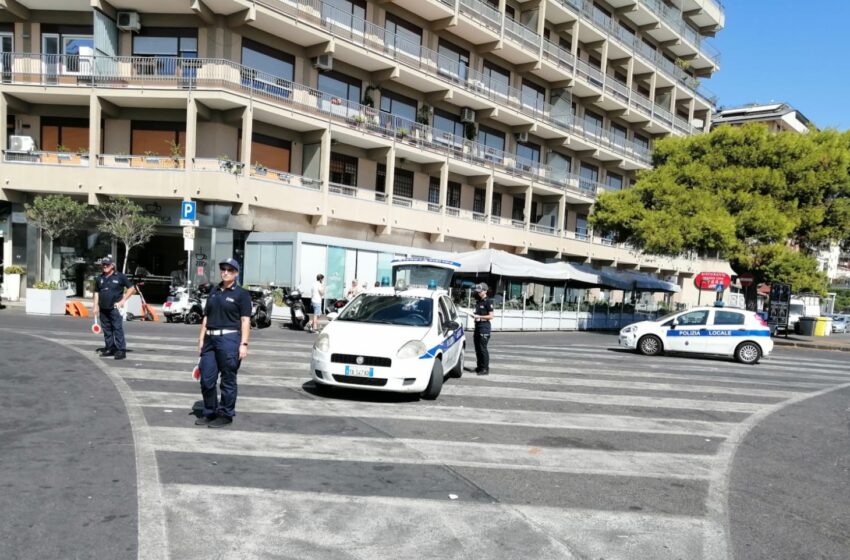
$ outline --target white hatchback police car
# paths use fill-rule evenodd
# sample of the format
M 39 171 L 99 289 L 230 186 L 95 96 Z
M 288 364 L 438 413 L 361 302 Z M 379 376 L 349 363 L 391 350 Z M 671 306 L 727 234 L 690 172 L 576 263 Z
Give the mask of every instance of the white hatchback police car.
M 619 346 L 636 350 L 645 355 L 655 355 L 665 352 L 681 352 L 730 356 L 745 364 L 755 364 L 763 357 L 769 355 L 774 347 L 767 323 L 754 312 L 738 309 L 718 307 L 698 307 L 664 316 L 655 321 L 642 321 L 622 328 L 619 335 Z
M 459 378 L 463 371 L 465 344 L 464 332 L 455 307 L 444 289 L 406 288 L 376 288 L 359 295 L 344 307 L 337 317 L 329 323 L 318 337 L 313 347 L 310 366 L 313 380 L 319 390 L 326 390 L 331 387 L 341 387 L 421 394 L 425 399 L 436 399 L 440 393 L 446 373 Z

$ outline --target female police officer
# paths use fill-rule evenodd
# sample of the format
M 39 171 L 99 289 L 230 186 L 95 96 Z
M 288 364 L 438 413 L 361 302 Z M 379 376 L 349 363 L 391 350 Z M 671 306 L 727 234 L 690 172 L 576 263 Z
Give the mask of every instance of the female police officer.
M 484 283 L 480 283 L 475 285 L 474 289 L 478 298 L 474 311 L 473 317 L 475 322 L 474 339 L 474 345 L 476 354 L 477 366 L 475 371 L 480 375 L 489 375 L 489 358 L 488 345 L 491 334 L 491 327 L 490 322 L 494 317 L 494 310 L 492 301 L 488 296 L 488 286 Z
M 235 283 L 240 268 L 236 260 L 228 259 L 220 263 L 222 282 L 211 290 L 207 301 L 199 338 L 201 385 L 204 407 L 202 415 L 195 421 L 195 425 L 206 425 L 211 428 L 219 428 L 232 423 L 237 395 L 237 372 L 243 359 L 247 356 L 252 306 L 250 294 Z M 220 372 L 220 379 L 221 399 L 217 402 L 216 383 Z

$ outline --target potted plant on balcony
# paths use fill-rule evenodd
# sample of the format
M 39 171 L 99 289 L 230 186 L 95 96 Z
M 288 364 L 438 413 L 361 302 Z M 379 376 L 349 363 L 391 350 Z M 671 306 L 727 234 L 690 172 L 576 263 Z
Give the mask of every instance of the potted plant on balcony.
M 131 158 L 126 152 L 120 151 L 114 156 L 114 164 L 120 164 L 130 166 Z
M 397 133 L 399 138 L 402 140 L 406 139 L 405 138 L 408 134 L 408 129 L 402 127 L 402 128 L 397 129 Z
M 355 124 L 359 127 L 361 127 L 365 124 L 366 120 L 365 114 L 359 113 L 354 116 L 354 120 Z
M 77 201 L 66 195 L 36 196 L 31 204 L 25 204 L 27 220 L 33 225 L 39 228 L 40 233 L 47 234 L 50 240 L 50 247 L 47 252 L 48 262 L 52 263 L 53 244 L 57 239 L 73 230 L 86 219 L 89 213 L 88 205 Z M 27 312 L 39 314 L 58 314 L 64 314 L 65 291 L 58 289 L 54 282 L 47 284 L 41 283 L 27 289 Z M 50 268 L 45 269 L 42 264 L 40 277 L 45 281 L 49 280 Z M 38 290 L 45 290 L 52 293 L 43 293 Z M 42 262 L 41 254 L 38 261 Z
M 89 152 L 88 148 L 83 148 L 79 148 L 77 153 L 80 160 L 80 164 L 84 166 L 89 165 Z
M 160 157 L 156 152 L 148 150 L 143 152 L 143 166 L 147 167 L 151 167 L 155 168 L 160 167 Z
M 70 151 L 65 145 L 59 144 L 56 150 L 58 153 L 56 156 L 58 163 L 70 162 L 72 158 Z
M 171 158 L 174 168 L 178 168 L 181 167 L 181 147 L 179 143 L 172 140 L 166 140 L 169 150 L 169 154 Z
M 26 272 L 26 268 L 18 265 L 11 265 L 4 268 L 3 297 L 4 298 L 9 301 L 18 301 L 20 298 L 21 278 Z
M 256 175 L 260 176 L 264 176 L 267 174 L 268 170 L 266 166 L 262 165 L 259 161 L 255 161 L 255 163 L 253 169 L 253 174 Z

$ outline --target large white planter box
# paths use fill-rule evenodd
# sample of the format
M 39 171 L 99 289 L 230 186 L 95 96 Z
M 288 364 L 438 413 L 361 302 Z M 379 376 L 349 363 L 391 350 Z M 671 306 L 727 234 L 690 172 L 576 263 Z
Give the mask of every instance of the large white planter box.
M 52 290 L 28 288 L 26 298 L 26 313 L 40 315 L 64 315 L 65 311 L 66 295 L 64 290 Z
M 21 279 L 22 275 L 6 273 L 4 276 L 2 297 L 8 301 L 19 301 L 20 297 Z

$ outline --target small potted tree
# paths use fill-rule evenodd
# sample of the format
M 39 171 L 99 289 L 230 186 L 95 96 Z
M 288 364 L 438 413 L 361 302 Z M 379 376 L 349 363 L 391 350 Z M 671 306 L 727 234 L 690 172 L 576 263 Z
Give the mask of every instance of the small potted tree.
M 169 152 L 170 157 L 173 163 L 173 167 L 177 168 L 181 167 L 181 147 L 179 143 L 171 140 L 166 141 L 168 146 Z
M 78 202 L 66 195 L 36 196 L 32 204 L 25 204 L 27 220 L 50 238 L 50 247 L 47 253 L 48 263 L 52 263 L 53 244 L 55 240 L 72 231 L 88 217 L 89 209 L 85 203 Z M 56 314 L 63 315 L 66 297 L 65 290 L 59 288 L 56 282 L 50 280 L 51 266 L 45 267 L 42 263 L 41 270 L 42 281 L 27 289 L 26 302 L 26 312 L 31 314 L 52 315 Z
M 11 265 L 4 268 L 3 298 L 9 301 L 17 301 L 20 299 L 21 283 L 22 276 L 26 273 L 26 269 L 24 267 L 17 265 Z

